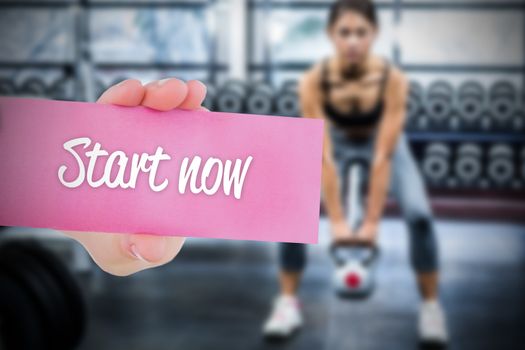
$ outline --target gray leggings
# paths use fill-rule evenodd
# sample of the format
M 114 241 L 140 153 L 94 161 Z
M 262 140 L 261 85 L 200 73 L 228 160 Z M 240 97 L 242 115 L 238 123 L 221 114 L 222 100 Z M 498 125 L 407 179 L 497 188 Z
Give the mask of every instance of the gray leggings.
M 413 269 L 418 272 L 433 272 L 438 270 L 438 247 L 435 234 L 432 211 L 429 204 L 424 184 L 408 144 L 406 136 L 403 132 L 400 136 L 393 155 L 392 162 L 390 185 L 390 191 L 400 206 L 404 219 L 407 224 L 410 240 L 410 259 Z M 351 160 L 359 159 L 369 163 L 373 155 L 374 137 L 364 141 L 355 141 L 350 139 L 339 129 L 332 127 L 330 132 L 333 148 L 333 154 L 336 161 L 341 186 L 341 197 L 344 202 L 347 184 L 345 180 L 347 176 L 344 165 Z M 300 271 L 304 269 L 306 262 L 306 245 L 295 243 L 279 243 L 279 257 L 281 269 L 288 271 Z

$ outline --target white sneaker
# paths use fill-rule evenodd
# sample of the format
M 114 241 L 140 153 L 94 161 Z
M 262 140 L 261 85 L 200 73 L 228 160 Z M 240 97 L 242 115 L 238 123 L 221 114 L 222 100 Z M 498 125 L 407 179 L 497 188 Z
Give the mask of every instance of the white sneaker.
M 431 301 L 426 301 L 421 304 L 419 314 L 419 338 L 422 343 L 427 344 L 446 345 L 448 341 L 448 335 L 445 316 L 442 308 L 438 301 L 433 300 Z
M 303 322 L 301 313 L 300 304 L 297 298 L 293 296 L 281 295 L 274 300 L 272 312 L 263 327 L 263 333 L 266 338 L 286 338 L 290 336 L 301 327 Z

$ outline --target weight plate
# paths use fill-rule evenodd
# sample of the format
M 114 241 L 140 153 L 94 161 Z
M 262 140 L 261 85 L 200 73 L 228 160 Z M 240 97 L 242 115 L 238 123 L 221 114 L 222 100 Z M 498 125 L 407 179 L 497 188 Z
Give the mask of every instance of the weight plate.
M 435 183 L 441 182 L 445 179 L 449 172 L 449 166 L 448 162 L 445 158 L 436 156 L 426 156 L 423 160 L 422 167 L 423 173 L 427 179 Z
M 484 110 L 484 106 L 482 102 L 476 98 L 470 96 L 466 96 L 457 102 L 456 109 L 459 114 L 464 122 L 471 124 L 476 122 L 479 118 Z
M 464 143 L 466 144 L 462 144 L 458 147 L 457 152 L 459 156 L 469 156 L 477 158 L 481 158 L 483 153 L 481 148 L 479 145 L 472 143 Z
M 451 114 L 453 109 L 451 100 L 442 96 L 435 96 L 428 99 L 427 100 L 425 105 L 425 109 L 429 117 L 433 120 L 437 122 L 443 123 L 449 118 Z
M 243 97 L 234 91 L 224 91 L 219 93 L 216 100 L 216 104 L 217 108 L 220 112 L 241 113 L 244 111 L 244 101 Z
M 83 337 L 85 331 L 87 320 L 87 316 L 86 306 L 82 290 L 70 271 L 61 260 L 50 251 L 46 249 L 36 241 L 12 241 L 10 246 L 15 246 L 31 255 L 38 260 L 39 264 L 47 270 L 61 290 L 64 298 L 67 305 L 68 317 L 70 321 L 71 339 L 70 347 L 75 347 Z
M 300 109 L 298 97 L 296 93 L 291 92 L 282 93 L 276 97 L 276 114 L 281 116 L 285 116 L 296 117 L 300 116 Z
M 465 183 L 473 183 L 481 176 L 482 168 L 481 160 L 477 158 L 468 156 L 462 156 L 464 157 L 459 157 L 455 164 L 455 172 L 458 178 Z
M 497 158 L 499 157 L 504 158 L 512 158 L 513 154 L 513 150 L 511 146 L 504 144 L 497 144 L 491 146 L 488 152 L 489 157 L 492 158 Z
M 516 110 L 516 105 L 514 101 L 510 98 L 506 97 L 498 97 L 491 100 L 489 107 L 490 112 L 493 119 L 500 122 L 506 122 L 513 115 Z
M 39 307 L 25 286 L 22 285 L 0 269 L 0 348 L 7 350 L 28 350 L 41 349 L 47 336 L 45 333 L 44 321 Z
M 508 185 L 513 178 L 514 170 L 514 166 L 512 161 L 508 159 L 504 159 L 498 158 L 500 159 L 494 159 L 489 161 L 489 166 L 488 164 L 487 172 L 491 180 L 498 185 Z
M 16 86 L 12 79 L 6 78 L 0 78 L 0 96 L 4 96 L 15 95 L 16 93 Z
M 507 97 L 511 99 L 514 99 L 517 95 L 517 90 L 518 90 L 512 83 L 508 81 L 501 80 L 493 83 L 490 88 L 489 95 L 492 100 L 492 98 L 503 97 Z
M 247 93 L 248 88 L 244 81 L 233 79 L 226 81 L 224 85 L 222 87 L 221 91 L 232 91 L 236 92 L 239 96 L 245 97 Z
M 1 246 L 3 247 L 0 253 L 0 270 L 7 274 L 25 287 L 39 308 L 43 323 L 43 328 L 45 332 L 45 340 L 40 348 L 48 349 L 70 349 L 67 347 L 68 339 L 68 330 L 66 304 L 62 299 L 62 294 L 58 286 L 45 269 L 39 265 L 38 261 L 31 256 L 15 247 L 10 247 L 9 242 Z
M 484 87 L 477 81 L 470 80 L 461 84 L 458 89 L 457 95 L 459 100 L 467 97 L 475 99 L 480 102 L 484 101 L 486 93 Z
M 451 153 L 450 146 L 444 143 L 431 143 L 426 147 L 425 152 L 426 155 L 434 155 L 441 156 L 447 158 L 451 157 Z
M 18 89 L 18 95 L 22 96 L 35 97 L 42 97 L 46 96 L 47 87 L 44 81 L 38 78 L 34 77 L 30 77 L 23 81 Z
M 268 115 L 272 113 L 274 104 L 273 98 L 274 94 L 273 89 L 269 86 L 263 83 L 257 83 L 253 85 L 249 95 L 246 101 L 246 108 L 247 112 L 253 114 Z
M 452 100 L 454 93 L 454 88 L 449 82 L 442 80 L 441 80 L 431 83 L 427 90 L 427 97 L 428 99 L 436 97 L 441 97 L 448 100 Z
M 281 92 L 288 92 L 295 93 L 295 95 L 298 91 L 298 81 L 293 79 L 291 79 L 283 82 L 281 86 Z

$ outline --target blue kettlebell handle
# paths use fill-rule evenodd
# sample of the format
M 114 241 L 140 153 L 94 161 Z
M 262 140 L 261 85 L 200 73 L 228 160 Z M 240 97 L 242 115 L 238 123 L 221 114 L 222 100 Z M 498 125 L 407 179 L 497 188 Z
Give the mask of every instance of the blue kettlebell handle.
M 371 244 L 360 241 L 341 241 L 337 242 L 333 241 L 329 247 L 330 255 L 337 265 L 344 265 L 346 261 L 342 259 L 337 255 L 337 251 L 341 249 L 368 249 L 372 252 L 369 257 L 363 261 L 363 265 L 367 266 L 371 265 L 379 256 L 380 250 L 377 244 Z

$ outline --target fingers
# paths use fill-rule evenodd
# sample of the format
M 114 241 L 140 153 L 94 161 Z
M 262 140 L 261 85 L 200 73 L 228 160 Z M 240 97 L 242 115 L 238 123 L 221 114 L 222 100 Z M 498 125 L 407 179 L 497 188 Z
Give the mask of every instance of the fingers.
M 126 106 L 135 106 L 142 105 L 154 109 L 162 111 L 167 111 L 176 108 L 192 110 L 208 110 L 201 106 L 206 94 L 206 86 L 201 82 L 197 80 L 192 80 L 185 83 L 177 78 L 165 78 L 167 79 L 157 80 L 149 83 L 144 86 L 137 79 L 128 79 L 110 87 L 98 99 L 97 103 L 112 104 Z
M 187 84 L 180 80 L 175 78 L 169 78 L 151 82 L 145 85 L 146 92 L 142 104 L 143 105 L 150 108 L 162 111 L 167 111 L 178 107 L 186 99 L 189 90 Z
M 203 101 L 206 95 L 206 86 L 201 82 L 197 80 L 192 80 L 187 82 L 188 89 L 188 93 L 184 101 L 180 104 L 178 108 L 192 110 L 200 108 Z
M 144 97 L 146 91 L 141 82 L 135 79 L 127 79 L 117 84 L 112 86 L 105 91 L 99 98 L 97 102 L 105 104 L 112 104 L 132 107 L 140 105 Z
M 120 276 L 126 276 L 142 270 L 162 265 L 167 263 L 177 256 L 185 240 L 183 237 L 170 237 L 145 234 L 119 234 L 88 232 L 67 231 L 63 232 L 78 241 L 88 252 L 97 265 L 103 270 L 113 275 Z

